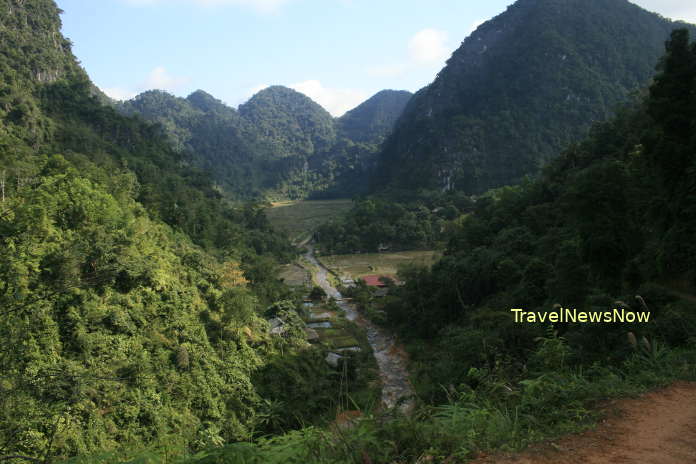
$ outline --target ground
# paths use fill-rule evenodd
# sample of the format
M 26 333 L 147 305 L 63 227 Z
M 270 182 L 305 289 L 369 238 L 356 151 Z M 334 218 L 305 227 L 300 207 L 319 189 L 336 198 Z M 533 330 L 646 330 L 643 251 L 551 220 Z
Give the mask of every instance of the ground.
M 299 243 L 311 236 L 312 231 L 321 224 L 341 215 L 350 209 L 352 205 L 352 201 L 348 199 L 340 199 L 338 200 L 287 201 L 272 203 L 272 207 L 266 210 L 267 216 L 273 227 L 278 230 L 285 231 L 293 242 Z
M 294 287 L 309 286 L 311 281 L 311 277 L 308 271 L 304 269 L 300 266 L 294 263 L 291 264 L 283 265 L 278 276 L 289 286 Z
M 638 398 L 617 400 L 605 407 L 605 418 L 595 429 L 579 434 L 572 435 L 550 442 L 534 446 L 520 455 L 497 455 L 482 457 L 473 464 L 692 464 L 696 463 L 696 383 L 679 382 L 667 388 L 646 394 Z
M 434 251 L 402 251 L 404 252 L 386 253 L 362 254 L 321 256 L 320 259 L 323 264 L 333 272 L 340 276 L 348 276 L 355 278 L 376 274 L 396 275 L 399 267 L 408 264 L 416 264 L 430 266 L 439 258 L 440 254 Z

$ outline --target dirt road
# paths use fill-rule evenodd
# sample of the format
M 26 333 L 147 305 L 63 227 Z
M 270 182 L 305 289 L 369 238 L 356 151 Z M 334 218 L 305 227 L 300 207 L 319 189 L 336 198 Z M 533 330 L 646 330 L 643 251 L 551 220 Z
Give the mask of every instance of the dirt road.
M 696 464 L 696 383 L 676 383 L 669 388 L 646 394 L 636 399 L 625 399 L 611 403 L 607 408 L 607 416 L 595 429 L 581 434 L 569 436 L 549 443 L 533 447 L 520 455 L 510 456 L 491 456 L 475 460 L 476 464 Z
M 315 258 L 312 244 L 307 244 L 305 258 L 313 267 L 310 272 L 314 271 L 314 275 L 317 282 L 325 291 L 328 295 L 336 299 L 339 307 L 345 312 L 347 319 L 355 322 L 366 330 L 368 341 L 372 348 L 379 370 L 382 387 L 382 403 L 390 409 L 398 404 L 400 409 L 405 412 L 409 410 L 413 403 L 410 399 L 413 395 L 413 390 L 409 380 L 409 375 L 406 366 L 406 355 L 403 349 L 399 347 L 395 338 L 367 319 L 360 315 L 354 306 L 343 301 L 341 293 L 328 281 L 328 269 Z

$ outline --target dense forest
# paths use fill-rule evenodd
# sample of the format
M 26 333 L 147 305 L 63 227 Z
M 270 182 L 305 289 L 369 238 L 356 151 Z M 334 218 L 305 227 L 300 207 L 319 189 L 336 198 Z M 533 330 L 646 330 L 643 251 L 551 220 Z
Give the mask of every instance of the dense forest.
M 295 198 L 340 198 L 367 192 L 370 174 L 373 170 L 376 153 L 411 96 L 410 92 L 386 90 L 378 93 L 340 118 L 334 118 L 324 109 L 305 95 L 283 86 L 272 86 L 260 91 L 236 110 L 200 90 L 182 99 L 161 91 L 147 91 L 128 101 L 114 104 L 119 111 L 128 115 L 137 115 L 149 121 L 158 123 L 169 137 L 173 148 L 193 165 L 211 174 L 222 192 L 231 199 Z
M 479 26 L 452 55 L 433 83 L 417 92 L 382 149 L 372 184 L 373 191 L 404 189 L 460 190 L 470 194 L 481 194 L 489 189 L 520 182 L 525 176 L 538 174 L 542 166 L 570 143 L 584 137 L 593 122 L 605 120 L 632 93 L 647 85 L 665 41 L 676 24 L 625 0 L 520 0 L 509 6 L 506 11 Z
M 211 180 L 171 146 L 171 141 L 161 128 L 120 114 L 104 102 L 72 55 L 70 44 L 60 33 L 60 12 L 52 0 L 0 0 L 3 24 L 0 32 L 0 335 L 0 456 L 19 455 L 42 461 L 106 452 L 128 457 L 145 449 L 161 449 L 180 455 L 225 442 L 251 439 L 259 434 L 286 430 L 316 421 L 339 400 L 339 383 L 348 392 L 347 381 L 326 365 L 321 349 L 310 347 L 297 312 L 297 298 L 277 277 L 277 263 L 294 259 L 296 252 L 285 239 L 272 231 L 259 205 L 229 206 Z M 283 337 L 269 334 L 268 313 L 289 321 Z
M 539 180 L 494 190 L 476 200 L 472 211 L 452 234 L 442 260 L 431 269 L 410 269 L 403 274 L 406 283 L 384 307 L 384 322 L 413 344 L 412 356 L 417 360 L 420 391 L 427 398 L 444 400 L 440 385 L 469 383 L 468 368 L 473 365 L 494 372 L 502 358 L 517 370 L 530 363 L 536 337 L 544 336 L 546 326 L 514 323 L 511 307 L 547 312 L 563 307 L 602 311 L 617 307 L 653 311 L 650 324 L 557 324 L 552 330 L 572 350 L 565 362 L 583 366 L 602 361 L 621 364 L 632 351 L 626 340 L 627 331 L 651 341 L 672 346 L 692 346 L 696 319 L 692 304 L 696 290 L 694 234 L 696 227 L 696 167 L 694 129 L 696 125 L 696 45 L 690 43 L 688 30 L 676 30 L 667 44 L 667 54 L 660 62 L 659 73 L 645 98 L 627 106 L 608 122 L 596 125 L 587 139 L 573 145 L 547 167 Z
M 514 450 L 592 425 L 599 402 L 696 377 L 696 51 L 690 32 L 621 0 L 521 0 L 467 39 L 432 85 L 418 93 L 383 91 L 337 120 L 301 93 L 279 86 L 265 89 L 235 111 L 201 90 L 184 99 L 153 90 L 125 103 L 113 103 L 93 85 L 61 33 L 60 11 L 53 0 L 0 0 L 0 363 L 0 460 L 9 462 L 134 463 L 324 463 L 328 464 L 463 463 L 491 449 Z M 294 290 L 279 279 L 279 264 L 309 259 L 272 228 L 260 203 L 242 201 L 276 195 L 283 198 L 328 197 L 366 192 L 369 172 L 381 194 L 356 196 L 349 212 L 315 230 L 316 248 L 323 253 L 355 253 L 440 248 L 444 256 L 431 267 L 406 266 L 381 294 L 361 281 L 343 291 L 369 320 L 398 336 L 408 353 L 414 394 L 393 410 L 379 406 L 370 393 L 380 385 L 359 363 L 370 363 L 366 329 L 351 325 L 363 349 L 334 370 L 322 345 L 310 344 L 303 318 L 308 296 L 337 313 L 341 307 L 320 288 Z M 562 309 L 650 311 L 649 323 L 516 323 L 513 308 L 549 315 Z M 551 72 L 544 54 L 566 57 L 570 74 Z M 493 145 L 490 126 L 511 146 Z M 532 83 L 549 86 L 549 94 L 538 94 Z M 538 177 L 523 179 L 544 161 Z M 558 95 L 570 102 L 561 111 Z M 530 125 L 518 126 L 522 114 Z

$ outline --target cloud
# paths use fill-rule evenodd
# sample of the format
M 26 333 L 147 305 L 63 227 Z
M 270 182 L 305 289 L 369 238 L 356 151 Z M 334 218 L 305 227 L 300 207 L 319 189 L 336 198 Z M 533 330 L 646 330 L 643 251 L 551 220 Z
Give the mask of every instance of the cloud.
M 367 75 L 374 77 L 386 77 L 393 78 L 402 76 L 418 68 L 433 68 L 444 66 L 446 60 L 451 53 L 448 41 L 448 35 L 446 31 L 430 28 L 426 28 L 417 32 L 408 40 L 407 47 L 407 59 L 401 62 L 389 63 L 371 67 L 367 69 Z
M 414 62 L 426 64 L 436 62 L 443 61 L 447 58 L 449 50 L 446 45 L 447 41 L 447 32 L 437 29 L 427 28 L 418 32 L 409 40 L 408 47 L 410 57 Z
M 277 12 L 281 6 L 292 0 L 122 0 L 126 3 L 136 6 L 158 5 L 162 4 L 187 3 L 205 7 L 224 6 L 230 5 L 235 6 L 250 7 L 260 12 L 267 13 Z
M 188 77 L 174 76 L 169 73 L 164 66 L 157 66 L 148 74 L 145 80 L 133 88 L 115 87 L 105 87 L 101 90 L 112 98 L 118 100 L 128 100 L 133 98 L 144 91 L 153 89 L 164 90 L 173 93 L 180 89 L 184 86 L 189 83 L 190 79 Z
M 185 77 L 179 77 L 173 76 L 162 66 L 158 66 L 151 71 L 141 88 L 146 89 L 155 89 L 166 90 L 173 93 L 184 85 L 188 83 L 189 79 Z
M 693 1 L 687 0 L 630 0 L 634 3 L 648 10 L 657 12 L 666 17 L 677 20 L 684 20 L 689 22 L 696 23 L 696 5 Z
M 289 86 L 291 88 L 306 95 L 318 103 L 334 116 L 337 117 L 342 115 L 347 111 L 355 107 L 367 99 L 367 94 L 361 91 L 352 89 L 325 88 L 319 80 L 308 80 L 302 82 L 296 83 Z
M 101 90 L 108 96 L 113 99 L 122 101 L 127 100 L 134 98 L 138 93 L 130 90 L 117 87 L 112 87 L 110 88 L 102 88 Z

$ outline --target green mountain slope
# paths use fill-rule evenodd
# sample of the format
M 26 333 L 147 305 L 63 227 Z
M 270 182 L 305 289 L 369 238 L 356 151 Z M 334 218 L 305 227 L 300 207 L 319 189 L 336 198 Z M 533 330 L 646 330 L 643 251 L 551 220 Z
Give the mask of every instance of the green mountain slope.
M 349 111 L 337 120 L 340 135 L 355 142 L 378 144 L 392 131 L 394 125 L 412 96 L 409 91 L 382 90 L 355 108 Z
M 540 167 L 570 142 L 584 135 L 593 122 L 605 119 L 633 91 L 647 84 L 654 71 L 654 65 L 675 23 L 641 9 L 625 0 L 519 0 L 503 13 L 478 27 L 454 53 L 432 84 L 418 92 L 410 102 L 394 131 L 385 144 L 373 182 L 375 189 L 390 186 L 398 188 L 456 189 L 470 193 L 479 193 L 491 188 L 520 181 L 525 175 L 538 173 Z
M 143 449 L 166 449 L 171 457 L 227 441 L 246 440 L 259 433 L 270 433 L 312 421 L 335 404 L 339 381 L 326 365 L 323 351 L 308 346 L 289 291 L 276 276 L 277 261 L 294 258 L 294 249 L 271 230 L 261 208 L 252 204 L 231 208 L 207 176 L 189 162 L 160 127 L 118 113 L 103 100 L 76 61 L 60 31 L 59 10 L 52 0 L 0 0 L 0 232 L 0 428 L 0 456 L 22 455 L 47 462 L 80 454 L 110 452 L 125 458 Z M 282 302 L 276 309 L 288 323 L 287 337 L 271 336 L 264 315 L 270 305 Z M 190 112 L 216 112 L 222 121 L 234 117 L 203 95 L 194 94 Z M 170 107 L 167 101 L 162 106 L 177 115 L 184 106 Z M 268 387 L 278 384 L 288 386 L 287 391 Z
M 374 156 L 380 144 L 389 132 L 410 96 L 409 92 L 383 91 L 339 119 L 335 119 L 319 105 L 303 94 L 282 86 L 273 86 L 259 92 L 236 111 L 202 91 L 195 92 L 185 99 L 160 91 L 149 91 L 117 106 L 124 114 L 138 115 L 149 121 L 160 124 L 171 139 L 173 147 L 194 165 L 210 173 L 225 193 L 234 198 L 260 198 L 266 196 L 301 198 L 309 196 L 344 197 L 365 191 Z
M 538 361 L 528 357 L 534 350 L 535 338 L 554 333 L 574 351 L 566 362 L 588 366 L 602 359 L 620 363 L 633 354 L 626 333 L 651 340 L 655 350 L 650 355 L 656 367 L 665 360 L 655 353 L 662 343 L 681 347 L 692 346 L 696 320 L 692 299 L 696 291 L 696 176 L 696 137 L 693 130 L 696 119 L 696 43 L 689 44 L 687 29 L 675 31 L 667 46 L 667 54 L 646 98 L 626 108 L 611 120 L 593 128 L 589 137 L 549 163 L 540 179 L 491 191 L 476 201 L 474 212 L 465 218 L 449 243 L 443 259 L 430 270 L 411 271 L 399 295 L 386 307 L 388 323 L 413 344 L 426 343 L 429 349 L 413 350 L 421 395 L 444 400 L 441 384 L 476 381 L 466 374 L 471 366 L 491 369 L 495 360 L 511 358 L 510 372 Z M 558 307 L 605 313 L 614 309 L 651 312 L 649 324 L 630 320 L 596 323 L 552 321 L 516 324 L 511 308 L 544 313 L 558 312 Z

